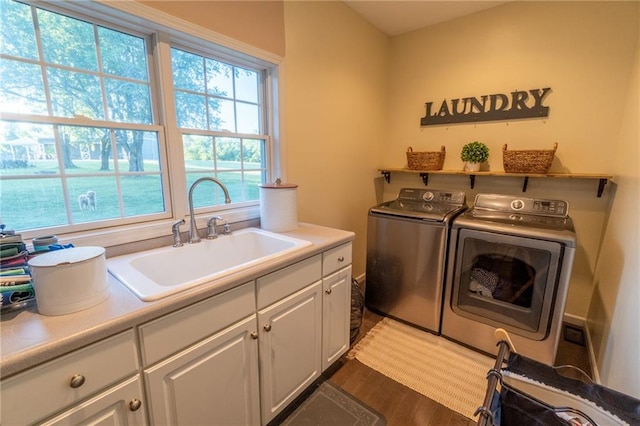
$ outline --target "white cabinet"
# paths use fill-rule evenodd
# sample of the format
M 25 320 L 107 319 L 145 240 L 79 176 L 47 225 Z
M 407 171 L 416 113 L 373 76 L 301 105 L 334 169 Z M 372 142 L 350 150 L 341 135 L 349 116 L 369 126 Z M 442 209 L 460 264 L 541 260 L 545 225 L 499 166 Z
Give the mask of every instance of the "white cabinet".
M 352 267 L 348 266 L 328 276 L 323 278 L 323 311 L 322 315 L 323 323 L 322 372 L 326 369 L 343 355 L 348 350 L 350 343 L 351 288 L 351 275 Z
M 93 344 L 2 381 L 2 410 L 0 420 L 3 425 L 30 424 L 37 422 L 73 407 L 65 416 L 70 419 L 106 418 L 110 416 L 110 411 L 117 417 L 127 419 L 136 419 L 136 423 L 144 423 L 146 417 L 143 403 L 144 397 L 142 391 L 134 386 L 126 391 L 121 391 L 122 384 L 117 384 L 135 375 L 139 370 L 137 350 L 132 330 L 130 330 Z M 110 402 L 106 404 L 107 399 L 87 400 L 102 391 L 101 397 L 111 396 Z M 132 410 L 132 415 L 125 410 Z M 107 391 L 102 390 L 111 386 Z M 61 419 L 62 424 L 66 423 Z
M 110 425 L 131 426 L 146 425 L 147 421 L 143 403 L 140 399 L 143 394 L 142 384 L 139 375 L 137 375 L 80 404 L 41 424 L 45 426 L 69 426 L 81 424 L 86 425 Z
M 260 425 L 258 369 L 258 356 L 255 313 L 245 319 L 144 371 L 149 401 L 150 424 L 165 425 Z
M 322 310 L 321 281 L 317 281 L 304 289 L 258 312 L 259 334 L 262 419 L 263 425 L 268 423 L 298 395 L 318 378 L 321 372 L 321 339 L 322 327 L 321 320 Z

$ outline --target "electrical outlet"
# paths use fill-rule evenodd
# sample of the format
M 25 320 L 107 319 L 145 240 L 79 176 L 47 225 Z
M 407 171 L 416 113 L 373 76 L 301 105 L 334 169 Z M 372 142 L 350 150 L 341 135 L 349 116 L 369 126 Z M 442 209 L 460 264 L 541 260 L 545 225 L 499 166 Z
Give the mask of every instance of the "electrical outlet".
M 565 324 L 564 331 L 564 339 L 569 342 L 583 346 L 585 346 L 585 339 L 584 330 L 581 328 L 576 326 Z

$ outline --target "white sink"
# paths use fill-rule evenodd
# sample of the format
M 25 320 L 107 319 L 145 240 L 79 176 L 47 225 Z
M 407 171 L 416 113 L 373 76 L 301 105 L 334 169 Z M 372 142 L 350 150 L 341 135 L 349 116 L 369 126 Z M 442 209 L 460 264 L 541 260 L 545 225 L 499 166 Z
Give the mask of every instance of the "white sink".
M 182 247 L 165 247 L 107 259 L 107 268 L 109 272 L 143 301 L 153 301 L 198 285 L 210 282 L 252 266 L 290 254 L 310 245 L 310 242 L 285 236 L 255 228 L 246 228 L 227 235 L 222 235 L 212 240 L 202 239 L 200 243 L 194 244 L 185 243 Z

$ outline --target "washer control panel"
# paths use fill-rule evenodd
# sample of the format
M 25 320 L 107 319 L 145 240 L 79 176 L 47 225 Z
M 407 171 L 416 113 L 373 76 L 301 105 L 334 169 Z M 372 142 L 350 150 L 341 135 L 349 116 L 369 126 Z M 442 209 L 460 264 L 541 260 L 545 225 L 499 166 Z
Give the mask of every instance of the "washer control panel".
M 485 194 L 477 194 L 473 208 L 481 210 L 487 210 L 518 213 L 518 214 L 548 216 L 559 217 L 568 217 L 568 203 L 563 200 L 542 199 L 511 196 L 507 195 Z
M 399 191 L 398 200 L 403 201 L 423 202 L 432 203 L 437 203 L 459 205 L 464 205 L 466 200 L 465 194 L 464 192 L 456 191 L 430 190 L 418 188 L 404 188 Z

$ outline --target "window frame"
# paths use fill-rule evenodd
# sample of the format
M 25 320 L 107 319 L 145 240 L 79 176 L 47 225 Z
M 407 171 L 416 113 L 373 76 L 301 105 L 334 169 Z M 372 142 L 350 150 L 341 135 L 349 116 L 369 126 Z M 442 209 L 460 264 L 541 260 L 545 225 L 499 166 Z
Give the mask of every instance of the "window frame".
M 261 79 L 263 102 L 262 114 L 264 134 L 245 136 L 265 140 L 265 161 L 267 182 L 279 175 L 280 163 L 278 140 L 277 94 L 278 67 L 283 58 L 233 39 L 179 19 L 137 2 L 109 2 L 102 0 L 87 2 L 76 2 L 65 0 L 19 0 L 24 3 L 67 14 L 96 23 L 148 38 L 148 53 L 151 66 L 150 81 L 152 96 L 153 124 L 149 127 L 158 132 L 161 165 L 165 169 L 161 174 L 166 201 L 166 210 L 161 217 L 124 219 L 121 223 L 101 228 L 91 223 L 75 226 L 72 232 L 59 234 L 61 241 L 68 240 L 80 245 L 95 244 L 107 247 L 170 234 L 170 222 L 188 217 L 188 207 L 181 133 L 177 127 L 171 67 L 171 47 L 187 48 L 225 62 L 259 72 Z M 196 210 L 198 227 L 204 226 L 207 216 L 220 212 L 229 223 L 259 218 L 259 200 Z M 78 118 L 57 118 L 58 124 L 98 127 L 129 127 L 128 123 L 103 122 Z M 23 236 L 27 239 L 46 233 L 46 228 L 23 232 Z M 51 117 L 32 116 L 33 121 L 51 123 Z

